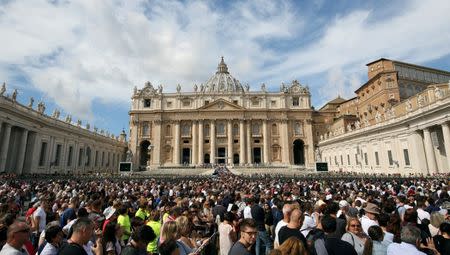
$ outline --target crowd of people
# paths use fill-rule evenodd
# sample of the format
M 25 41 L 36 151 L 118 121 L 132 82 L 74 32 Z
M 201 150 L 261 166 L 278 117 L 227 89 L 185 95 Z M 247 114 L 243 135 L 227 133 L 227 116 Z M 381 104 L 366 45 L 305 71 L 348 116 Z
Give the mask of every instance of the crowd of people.
M 291 254 L 329 255 L 336 254 L 380 255 L 385 254 L 450 254 L 450 180 L 448 175 L 429 177 L 416 177 L 334 174 L 310 174 L 300 177 L 273 175 L 239 176 L 231 174 L 226 168 L 216 169 L 213 176 L 161 176 L 157 177 L 79 176 L 26 176 L 0 175 L 0 255 L 15 254 L 63 255 L 196 254 L 244 255 Z

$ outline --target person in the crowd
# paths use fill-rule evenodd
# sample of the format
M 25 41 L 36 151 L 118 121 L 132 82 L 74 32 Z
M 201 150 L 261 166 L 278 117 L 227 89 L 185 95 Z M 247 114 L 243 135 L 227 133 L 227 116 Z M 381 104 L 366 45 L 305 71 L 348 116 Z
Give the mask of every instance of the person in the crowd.
M 273 248 L 273 241 L 270 239 L 269 234 L 266 230 L 265 225 L 265 213 L 263 208 L 257 203 L 252 203 L 251 206 L 251 218 L 255 220 L 257 227 L 258 233 L 255 247 L 256 255 L 264 254 L 267 255 L 272 248 Z M 265 249 L 263 251 L 263 247 L 264 245 Z
M 147 251 L 150 255 L 159 253 L 158 252 L 158 247 L 157 242 L 159 238 L 161 229 L 160 216 L 159 211 L 155 210 L 153 210 L 149 212 L 149 216 L 147 224 L 149 226 L 152 228 L 156 236 L 156 238 L 148 244 L 147 249 Z
M 45 245 L 42 250 L 37 254 L 40 255 L 56 255 L 63 242 L 64 234 L 61 227 L 58 225 L 50 225 L 46 227 L 45 232 Z
M 123 230 L 122 227 L 115 222 L 109 222 L 105 227 L 103 231 L 102 245 L 103 247 L 103 255 L 120 255 L 124 244 L 121 238 L 123 234 Z
M 304 204 L 303 202 L 303 207 L 302 209 L 304 217 L 303 223 L 301 227 L 301 232 L 305 238 L 306 238 L 309 232 L 317 226 L 317 220 L 315 217 L 314 219 L 312 203 L 306 202 Z
M 264 220 L 266 232 L 267 232 L 270 238 L 272 236 L 273 224 L 274 220 L 271 207 L 269 202 L 265 202 L 264 205 L 264 212 L 265 218 Z
M 369 227 L 368 233 L 370 238 L 366 241 L 364 248 L 363 255 L 385 255 L 387 252 L 387 248 L 390 243 L 388 242 L 383 241 L 384 232 L 380 226 L 372 225 L 374 226 Z
M 361 222 L 356 218 L 350 218 L 347 223 L 346 230 L 348 231 L 342 236 L 342 240 L 347 242 L 353 246 L 358 255 L 362 255 L 364 250 L 364 247 L 367 240 L 367 236 L 366 235 L 362 230 L 361 226 Z
M 159 248 L 159 255 L 179 255 L 180 253 L 179 248 L 175 240 L 168 240 L 160 245 Z
M 70 200 L 68 207 L 68 208 L 63 211 L 60 218 L 60 225 L 62 229 L 66 224 L 72 220 L 76 219 L 76 210 L 78 207 L 78 198 L 76 197 L 72 197 Z
M 178 238 L 177 242 L 181 247 L 183 251 L 183 253 L 188 254 L 193 252 L 198 246 L 196 242 L 190 238 L 191 228 L 189 219 L 185 216 L 179 216 L 175 221 L 177 226 Z
M 337 227 L 336 226 L 336 231 L 334 234 L 337 238 L 341 238 L 344 233 L 345 233 L 346 223 L 346 219 L 339 218 L 337 217 L 337 213 L 339 209 L 339 207 L 338 203 L 334 202 L 332 202 L 328 204 L 325 211 L 325 214 L 327 214 L 336 219 Z
M 404 225 L 401 230 L 401 243 L 393 243 L 388 246 L 387 251 L 387 255 L 397 255 L 401 254 L 416 255 L 425 255 L 427 254 L 419 250 L 420 244 L 421 242 L 420 229 L 415 226 L 409 225 Z
M 71 236 L 68 240 L 67 244 L 63 245 L 60 249 L 58 254 L 61 255 L 88 255 L 88 254 L 83 246 L 87 244 L 90 241 L 94 234 L 94 223 L 89 218 L 85 217 L 83 218 L 78 218 L 72 226 L 72 232 Z M 96 255 L 101 255 L 103 250 L 103 249 L 100 237 L 96 242 L 96 246 L 92 248 L 92 252 Z
M 130 240 L 128 244 L 122 249 L 121 254 L 122 255 L 136 255 L 147 254 L 147 253 L 146 249 L 149 242 L 153 241 L 156 237 L 155 233 L 153 232 L 152 228 L 146 225 L 144 225 L 139 227 L 134 231 L 130 237 Z
M 424 223 L 425 218 L 428 222 L 431 220 L 429 212 L 425 211 L 426 207 L 426 201 L 424 197 L 419 197 L 416 201 L 417 209 L 418 219 L 417 223 L 420 224 Z
M 304 244 L 301 240 L 294 236 L 291 236 L 281 244 L 278 248 L 282 255 L 308 255 L 308 252 Z
M 8 227 L 7 236 L 7 240 L 0 251 L 0 255 L 28 255 L 28 253 L 24 246 L 25 242 L 29 240 L 30 232 L 30 227 L 24 222 L 14 222 Z
M 364 209 L 365 214 L 361 219 L 362 230 L 367 234 L 368 232 L 368 228 L 371 226 L 375 225 L 379 225 L 377 219 L 377 217 L 380 213 L 379 207 L 376 205 L 372 203 L 367 203 L 366 207 Z
M 436 236 L 439 232 L 440 225 L 445 221 L 445 216 L 438 211 L 434 211 L 436 212 L 432 212 L 430 216 L 430 223 L 428 226 L 430 233 L 432 237 Z
M 394 234 L 389 231 L 391 228 L 388 224 L 390 217 L 387 213 L 381 213 L 378 217 L 378 221 L 379 225 L 383 232 L 383 241 L 385 241 L 389 243 L 393 242 Z
M 41 233 L 45 230 L 47 219 L 47 214 L 46 212 L 48 204 L 48 201 L 44 199 L 40 200 L 40 205 L 33 214 L 32 221 L 32 227 L 33 231 L 31 236 L 31 240 L 35 248 L 37 248 L 39 244 L 39 238 Z
M 128 240 L 131 234 L 131 222 L 128 213 L 128 207 L 125 205 L 123 205 L 119 208 L 118 213 L 119 215 L 117 219 L 117 223 L 123 228 L 123 233 L 122 240 L 126 243 Z
M 435 247 L 440 254 L 450 254 L 450 222 L 442 222 L 439 229 L 440 231 L 440 235 L 437 235 L 433 237 Z
M 302 241 L 305 247 L 306 247 L 307 244 L 306 239 L 300 231 L 302 229 L 300 229 L 303 224 L 304 217 L 300 209 L 294 209 L 291 213 L 289 223 L 285 226 L 280 229 L 279 234 L 279 239 L 280 245 L 290 237 L 294 236 L 295 237 Z
M 315 254 L 320 255 L 339 255 L 343 254 L 354 255 L 358 255 L 352 245 L 347 242 L 343 241 L 339 238 L 337 238 L 334 234 L 336 230 L 336 219 L 329 215 L 324 215 L 321 220 L 321 225 L 324 232 L 326 236 L 324 242 L 321 242 L 315 245 Z
M 283 211 L 283 219 L 277 223 L 275 230 L 275 235 L 274 246 L 276 249 L 279 245 L 279 232 L 282 227 L 286 226 L 289 222 L 291 213 L 293 209 L 292 205 L 288 203 L 287 203 L 283 205 L 282 213 Z
M 251 252 L 252 245 L 253 246 L 256 241 L 257 236 L 258 232 L 256 224 L 256 222 L 252 219 L 247 218 L 242 221 L 240 225 L 240 239 L 236 242 L 232 246 L 228 255 L 253 255 L 255 254 Z
M 228 255 L 229 252 L 234 242 L 236 242 L 237 238 L 237 234 L 233 225 L 235 218 L 234 214 L 230 212 L 226 212 L 224 215 L 224 220 L 220 223 L 218 227 L 219 235 L 219 241 L 220 255 Z

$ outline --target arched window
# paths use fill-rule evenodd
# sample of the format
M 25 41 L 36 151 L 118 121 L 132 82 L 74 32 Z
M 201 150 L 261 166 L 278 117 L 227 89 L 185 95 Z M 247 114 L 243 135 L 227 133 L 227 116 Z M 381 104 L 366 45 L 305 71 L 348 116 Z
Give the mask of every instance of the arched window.
M 254 123 L 252 126 L 252 134 L 255 135 L 260 135 L 260 127 L 259 123 Z
M 209 137 L 210 135 L 210 127 L 208 124 L 204 126 L 204 133 L 205 137 Z
M 142 127 L 142 136 L 149 136 L 150 134 L 150 123 L 148 121 L 144 121 L 146 122 L 143 122 Z
M 272 135 L 276 136 L 279 135 L 278 130 L 277 124 L 273 123 L 275 124 L 272 124 Z
M 238 136 L 239 134 L 239 125 L 238 124 L 234 124 L 233 127 L 233 136 Z
M 184 124 L 182 127 L 182 136 L 190 136 L 190 125 L 188 124 Z
M 225 135 L 225 124 L 223 123 L 218 123 L 217 128 L 217 135 Z
M 166 136 L 171 136 L 171 125 L 167 125 L 166 128 Z
M 303 124 L 300 122 L 295 122 L 294 127 L 294 134 L 298 136 L 304 135 L 303 134 Z

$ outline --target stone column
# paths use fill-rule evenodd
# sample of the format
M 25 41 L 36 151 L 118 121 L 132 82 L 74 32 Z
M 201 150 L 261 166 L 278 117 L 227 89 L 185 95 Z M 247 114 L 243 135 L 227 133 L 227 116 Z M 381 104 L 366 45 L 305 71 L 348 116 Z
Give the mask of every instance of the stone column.
M 192 126 L 192 165 L 197 165 L 198 153 L 198 144 L 197 129 L 197 125 L 198 127 L 197 121 L 193 121 Z
M 450 169 L 450 130 L 449 123 L 444 123 L 441 125 L 442 127 L 443 136 L 444 140 L 444 144 L 446 153 L 447 169 Z
M 434 149 L 432 143 L 431 134 L 429 128 L 426 128 L 423 130 L 424 134 L 424 141 L 426 158 L 427 158 L 428 169 L 430 173 L 437 172 L 437 165 L 434 153 Z
M 152 155 L 153 153 L 151 160 L 153 164 L 159 166 L 161 163 L 161 154 L 163 149 L 161 145 L 161 138 L 162 140 L 161 133 L 162 122 L 161 120 L 157 120 L 153 122 L 153 124 L 155 135 L 154 134 L 152 141 L 153 141 Z
M 269 137 L 267 125 L 267 120 L 263 120 L 263 161 L 266 165 L 270 163 L 269 156 Z
M 233 163 L 233 142 L 232 125 L 232 121 L 230 120 L 228 120 L 227 125 L 227 133 L 228 151 L 228 165 L 232 165 Z
M 11 131 L 12 126 L 8 123 L 5 123 L 4 133 L 3 138 L 4 136 L 4 140 L 2 141 L 0 149 L 1 149 L 0 160 L 0 172 L 4 172 L 6 164 L 9 147 L 9 146 Z
M 289 152 L 290 154 L 289 146 L 288 129 L 287 120 L 282 120 L 281 123 L 281 129 L 280 136 L 282 143 L 282 163 L 286 165 L 289 165 Z
M 240 165 L 244 165 L 246 163 L 246 159 L 245 142 L 245 134 L 244 121 L 242 120 L 240 120 L 240 129 L 239 133 L 240 151 L 240 158 L 239 156 L 240 161 Z
M 174 140 L 174 144 L 173 153 L 174 153 L 173 157 L 174 161 L 172 162 L 176 165 L 179 165 L 180 163 L 180 122 L 176 120 L 175 125 Z
M 246 136 L 247 156 L 247 162 L 248 164 L 252 164 L 252 142 L 251 137 L 252 139 L 251 130 L 251 120 L 247 120 L 247 125 L 246 132 L 247 132 Z
M 211 164 L 215 164 L 216 160 L 216 148 L 215 141 L 216 137 L 215 126 L 215 121 L 213 120 L 211 120 L 210 129 L 210 160 Z
M 198 123 L 198 160 L 198 164 L 203 164 L 204 162 L 204 152 L 203 147 L 204 145 L 203 120 L 200 120 Z
M 28 131 L 29 130 L 25 129 L 24 130 L 22 134 L 19 150 L 18 158 L 17 163 L 18 163 L 17 168 L 17 174 L 21 174 L 23 173 L 23 169 L 25 156 L 27 143 Z

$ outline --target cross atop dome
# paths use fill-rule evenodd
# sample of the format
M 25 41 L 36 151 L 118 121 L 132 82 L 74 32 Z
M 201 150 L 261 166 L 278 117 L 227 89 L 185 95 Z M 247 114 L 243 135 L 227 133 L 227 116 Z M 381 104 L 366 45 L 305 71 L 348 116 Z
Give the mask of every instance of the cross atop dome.
M 228 68 L 224 61 L 224 57 L 222 55 L 221 60 L 221 61 L 218 66 L 216 74 L 217 72 L 217 74 L 220 73 L 224 73 L 228 74 L 229 72 L 228 73 Z

